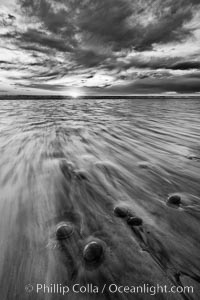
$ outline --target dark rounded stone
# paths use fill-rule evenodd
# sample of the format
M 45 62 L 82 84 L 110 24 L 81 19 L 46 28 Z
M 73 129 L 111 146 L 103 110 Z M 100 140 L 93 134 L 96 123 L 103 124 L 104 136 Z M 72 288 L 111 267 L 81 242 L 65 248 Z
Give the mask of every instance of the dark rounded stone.
M 62 159 L 60 162 L 60 168 L 64 176 L 67 180 L 71 180 L 73 178 L 74 172 L 74 167 L 72 163 L 67 161 L 68 160 Z
M 91 263 L 100 261 L 101 257 L 102 259 L 103 251 L 103 247 L 101 243 L 96 241 L 91 241 L 93 242 L 89 242 L 84 248 L 83 253 L 83 257 L 86 262 Z
M 181 197 L 178 195 L 173 195 L 171 196 L 167 199 L 167 203 L 170 204 L 177 205 L 178 207 L 181 203 Z
M 189 159 L 192 160 L 194 159 L 194 156 L 190 155 L 186 157 Z
M 193 160 L 199 160 L 200 158 L 196 156 L 192 155 L 187 156 L 188 159 Z
M 148 162 L 140 162 L 138 165 L 140 168 L 145 169 L 149 168 L 149 166 L 150 166 Z
M 58 225 L 56 231 L 56 235 L 57 239 L 59 239 L 60 240 L 69 238 L 73 233 L 74 232 L 74 228 L 72 224 L 68 222 L 69 223 L 63 223 Z
M 127 224 L 131 226 L 141 226 L 143 222 L 143 220 L 141 218 L 137 217 L 129 217 L 127 220 Z
M 78 170 L 77 169 L 76 174 L 77 179 L 82 180 L 88 180 L 87 175 L 88 174 L 84 171 L 82 170 Z
M 128 216 L 129 212 L 127 208 L 122 206 L 117 206 L 116 208 L 115 206 L 114 213 L 117 217 L 124 218 Z

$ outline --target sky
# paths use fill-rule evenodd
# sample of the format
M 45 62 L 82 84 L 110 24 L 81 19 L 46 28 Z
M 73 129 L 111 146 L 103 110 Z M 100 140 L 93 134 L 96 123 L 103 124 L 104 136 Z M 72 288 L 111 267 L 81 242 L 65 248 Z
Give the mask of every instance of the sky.
M 117 95 L 150 94 L 200 93 L 200 0 L 62 0 L 0 0 L 0 93 L 35 94 L 90 95 Z

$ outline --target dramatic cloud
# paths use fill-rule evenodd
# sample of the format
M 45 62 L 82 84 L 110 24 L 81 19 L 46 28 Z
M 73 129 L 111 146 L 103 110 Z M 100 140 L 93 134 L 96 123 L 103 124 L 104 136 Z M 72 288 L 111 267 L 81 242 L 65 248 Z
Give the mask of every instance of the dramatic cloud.
M 51 35 L 47 35 L 45 31 L 44 32 L 33 29 L 28 29 L 25 33 L 21 34 L 20 39 L 20 41 L 26 45 L 26 44 L 33 45 L 38 45 L 42 47 L 50 48 L 51 49 L 55 49 L 59 51 L 67 52 L 71 52 L 72 50 L 72 48 L 62 41 L 64 40 L 59 37 L 58 37 Z
M 184 62 L 178 62 L 171 66 L 171 69 L 176 70 L 185 70 L 196 69 L 200 69 L 200 61 L 186 61 Z
M 86 0 L 62 1 L 32 0 L 20 0 L 23 11 L 30 17 L 34 16 L 41 22 L 47 30 L 62 37 L 66 37 L 69 44 L 77 45 L 78 40 L 85 44 L 91 45 L 98 43 L 109 44 L 113 50 L 118 50 L 130 48 L 142 51 L 152 49 L 154 43 L 164 43 L 172 41 L 181 41 L 192 34 L 191 29 L 184 26 L 186 22 L 188 22 L 192 19 L 197 1 L 180 0 L 178 3 L 173 0 L 164 1 L 160 0 L 142 0 L 138 1 L 122 0 Z
M 123 91 L 123 93 L 132 93 L 138 91 L 147 93 L 161 91 L 194 92 L 199 91 L 199 77 L 192 76 L 200 69 L 200 4 L 198 0 L 107 0 L 2 0 L 0 4 L 0 46 L 1 50 L 0 73 L 0 79 L 5 82 L 3 90 L 11 91 L 13 86 L 23 91 L 23 87 L 40 91 L 53 91 L 65 93 L 72 87 L 82 88 L 83 91 L 88 89 L 100 93 L 113 93 Z

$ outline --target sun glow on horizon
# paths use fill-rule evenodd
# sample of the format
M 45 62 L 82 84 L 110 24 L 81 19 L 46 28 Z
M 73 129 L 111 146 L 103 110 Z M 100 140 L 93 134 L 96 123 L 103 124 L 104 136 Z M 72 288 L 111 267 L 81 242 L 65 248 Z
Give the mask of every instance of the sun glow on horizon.
M 73 98 L 78 98 L 80 95 L 79 91 L 75 90 L 71 90 L 69 93 L 69 95 Z

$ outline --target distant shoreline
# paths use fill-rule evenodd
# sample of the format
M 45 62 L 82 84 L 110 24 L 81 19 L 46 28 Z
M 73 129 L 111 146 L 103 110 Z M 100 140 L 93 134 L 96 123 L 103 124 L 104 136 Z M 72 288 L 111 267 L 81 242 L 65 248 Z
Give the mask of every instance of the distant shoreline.
M 92 95 L 86 96 L 87 95 L 75 97 L 70 96 L 58 95 L 0 95 L 0 100 L 48 100 L 55 99 L 60 100 L 81 99 L 92 99 L 90 100 L 97 99 L 147 99 L 170 99 L 168 98 L 175 99 L 186 99 L 190 98 L 195 99 L 200 99 L 200 94 L 198 95 L 185 95 L 187 94 L 182 95 L 178 94 L 180 95 L 128 95 L 130 96 L 115 95 L 111 96 L 111 95 L 99 95 L 90 96 Z

